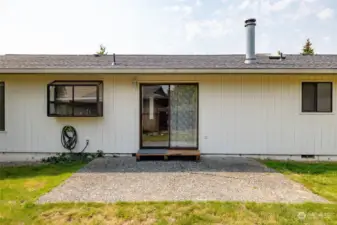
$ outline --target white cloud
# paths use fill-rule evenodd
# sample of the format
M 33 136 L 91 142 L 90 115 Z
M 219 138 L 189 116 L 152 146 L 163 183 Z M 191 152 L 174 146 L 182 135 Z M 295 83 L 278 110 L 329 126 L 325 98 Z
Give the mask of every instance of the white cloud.
M 199 7 L 203 5 L 203 2 L 200 0 L 196 0 L 196 1 L 195 5 Z
M 187 40 L 192 40 L 198 37 L 205 38 L 219 38 L 223 36 L 224 36 L 232 31 L 232 29 L 230 25 L 231 21 L 229 20 L 223 21 L 212 19 L 214 20 L 211 20 L 191 21 L 185 24 L 186 36 Z
M 245 9 L 251 4 L 250 0 L 246 0 L 242 2 L 238 7 L 240 9 Z
M 233 10 L 235 8 L 234 4 L 230 4 L 232 5 L 229 5 L 228 10 Z
M 330 8 L 326 8 L 322 10 L 317 14 L 317 17 L 323 20 L 327 19 L 332 18 L 334 14 L 334 10 Z
M 165 7 L 165 10 L 175 12 L 183 15 L 184 16 L 188 16 L 192 14 L 193 10 L 194 9 L 190 6 L 186 5 L 172 5 L 174 6 L 169 6 Z
M 331 39 L 331 37 L 329 36 L 325 36 L 323 39 L 324 41 L 329 42 Z
M 302 0 L 243 0 L 239 5 L 236 6 L 241 10 L 248 9 L 260 8 L 261 12 L 265 14 L 267 14 L 271 12 L 275 12 L 284 10 L 292 4 Z M 310 0 L 308 1 L 312 1 L 314 0 Z M 307 1 L 305 0 L 303 0 L 303 1 Z
M 270 5 L 270 9 L 273 11 L 280 11 L 285 9 L 293 3 L 296 1 L 294 0 L 280 0 L 275 3 Z
M 290 13 L 287 17 L 288 17 L 292 20 L 297 20 L 304 19 L 304 18 L 313 14 L 314 14 L 317 6 L 311 4 L 314 0 L 303 0 L 299 5 L 297 9 L 294 13 Z M 308 2 L 311 1 L 313 1 L 312 2 Z

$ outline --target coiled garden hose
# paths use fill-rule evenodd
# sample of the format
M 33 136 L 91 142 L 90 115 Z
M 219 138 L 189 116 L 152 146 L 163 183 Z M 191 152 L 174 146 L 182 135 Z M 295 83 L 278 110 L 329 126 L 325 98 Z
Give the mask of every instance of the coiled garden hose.
M 61 133 L 61 142 L 63 147 L 68 150 L 72 153 L 77 144 L 78 140 L 77 132 L 75 128 L 73 126 L 67 125 L 68 126 L 64 126 Z M 88 146 L 89 144 L 89 140 L 86 140 L 86 144 L 84 148 L 78 153 L 83 153 Z
M 71 152 L 72 152 L 75 147 L 76 147 L 77 141 L 78 140 L 77 133 L 75 128 L 71 126 L 64 126 L 61 133 L 61 142 L 63 147 Z

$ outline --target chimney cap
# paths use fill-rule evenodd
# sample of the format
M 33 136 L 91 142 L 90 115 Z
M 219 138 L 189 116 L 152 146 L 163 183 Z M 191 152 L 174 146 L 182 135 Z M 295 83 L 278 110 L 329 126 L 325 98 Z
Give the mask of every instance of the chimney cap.
M 246 25 L 248 23 L 255 23 L 256 21 L 256 19 L 255 18 L 252 18 L 245 20 Z

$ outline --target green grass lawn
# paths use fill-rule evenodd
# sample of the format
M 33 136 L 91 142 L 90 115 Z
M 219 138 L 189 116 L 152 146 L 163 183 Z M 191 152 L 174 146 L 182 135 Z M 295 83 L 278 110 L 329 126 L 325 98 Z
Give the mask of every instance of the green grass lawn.
M 289 161 L 263 161 L 267 166 L 279 171 L 295 181 L 301 183 L 313 192 L 324 197 L 329 200 L 337 203 L 337 163 L 314 163 L 316 162 L 309 163 Z
M 92 203 L 66 203 L 38 205 L 34 203 L 37 198 L 59 184 L 80 168 L 84 164 L 68 164 L 66 165 L 50 165 L 30 166 L 7 168 L 0 168 L 0 224 L 125 224 L 129 225 L 134 224 L 251 224 L 337 224 L 337 204 L 268 204 L 225 202 L 152 202 L 104 204 Z M 297 216 L 301 215 L 305 212 L 306 218 L 302 219 Z M 266 164 L 271 164 L 271 162 L 266 162 Z
M 85 164 L 79 163 L 74 163 L 70 164 L 63 164 L 47 165 L 31 166 L 9 167 L 0 168 L 0 224 L 11 224 L 10 221 L 21 221 L 21 215 L 24 222 L 25 218 L 29 219 L 26 213 L 26 207 L 31 205 L 43 194 L 48 192 L 52 189 L 71 176 L 71 174 L 81 168 Z

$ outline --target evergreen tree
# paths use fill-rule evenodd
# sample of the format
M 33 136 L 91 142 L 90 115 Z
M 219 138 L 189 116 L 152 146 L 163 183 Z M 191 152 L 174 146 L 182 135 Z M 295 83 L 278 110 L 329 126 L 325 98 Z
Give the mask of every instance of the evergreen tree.
M 307 39 L 305 45 L 304 45 L 302 50 L 302 54 L 307 55 L 314 55 L 314 49 L 312 48 L 312 44 L 310 40 L 311 39 Z

